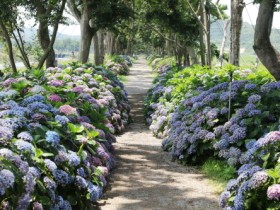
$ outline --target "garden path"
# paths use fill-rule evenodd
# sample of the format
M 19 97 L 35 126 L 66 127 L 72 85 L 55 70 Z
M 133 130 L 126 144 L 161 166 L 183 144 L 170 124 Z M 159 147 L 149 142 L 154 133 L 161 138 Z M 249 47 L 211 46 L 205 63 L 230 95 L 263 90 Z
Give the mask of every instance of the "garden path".
M 195 168 L 182 166 L 170 161 L 167 153 L 162 151 L 161 146 L 161 140 L 154 137 L 145 124 L 142 110 L 144 98 L 148 89 L 152 86 L 153 75 L 145 60 L 141 59 L 131 68 L 131 74 L 126 78 L 125 87 L 129 95 L 129 99 L 132 106 L 133 123 L 129 125 L 125 133 L 117 138 L 116 149 L 117 167 L 112 173 L 110 184 L 102 200 L 97 203 L 97 209 L 106 210 L 211 210 L 215 210 L 219 209 L 217 202 L 218 195 L 207 181 L 203 174 L 199 173 Z

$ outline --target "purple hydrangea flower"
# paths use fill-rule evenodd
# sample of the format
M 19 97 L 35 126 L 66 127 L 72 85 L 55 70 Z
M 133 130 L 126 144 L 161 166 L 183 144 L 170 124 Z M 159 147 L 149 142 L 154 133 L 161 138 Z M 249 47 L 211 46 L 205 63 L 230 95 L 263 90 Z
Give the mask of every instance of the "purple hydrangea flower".
M 34 202 L 33 205 L 33 210 L 44 210 L 43 205 L 42 204 L 38 202 Z
M 61 102 L 62 100 L 62 99 L 59 95 L 53 94 L 49 96 L 48 99 L 53 102 Z
M 261 185 L 266 183 L 268 179 L 268 176 L 266 172 L 264 171 L 259 171 L 255 173 L 250 180 L 250 187 L 253 189 L 255 189 L 261 186 Z

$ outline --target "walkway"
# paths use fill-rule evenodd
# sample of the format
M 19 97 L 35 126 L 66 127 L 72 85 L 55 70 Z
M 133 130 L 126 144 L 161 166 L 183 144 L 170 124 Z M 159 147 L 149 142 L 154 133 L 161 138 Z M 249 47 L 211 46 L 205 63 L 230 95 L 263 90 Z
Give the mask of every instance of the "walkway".
M 189 167 L 187 168 L 169 161 L 168 154 L 162 151 L 161 146 L 161 140 L 154 138 L 145 123 L 142 110 L 144 97 L 147 91 L 151 86 L 153 80 L 151 70 L 147 65 L 145 60 L 139 60 L 133 67 L 125 85 L 127 91 L 130 97 L 129 99 L 132 105 L 132 112 L 135 122 L 129 126 L 126 133 L 117 138 L 116 151 L 118 166 L 113 172 L 110 183 L 111 187 L 105 194 L 103 200 L 98 202 L 98 209 L 105 210 L 212 210 L 218 210 L 217 199 L 218 195 L 214 193 L 203 175 L 198 173 L 194 168 Z

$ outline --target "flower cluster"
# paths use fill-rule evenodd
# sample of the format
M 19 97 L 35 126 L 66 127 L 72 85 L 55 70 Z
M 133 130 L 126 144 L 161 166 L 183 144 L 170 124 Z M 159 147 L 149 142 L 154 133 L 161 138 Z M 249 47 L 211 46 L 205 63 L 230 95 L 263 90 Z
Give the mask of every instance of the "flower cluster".
M 0 158 L 1 162 L 0 173 L 0 190 L 1 206 L 18 209 L 63 209 L 82 208 L 89 200 L 94 202 L 102 196 L 103 187 L 107 184 L 106 178 L 116 163 L 111 153 L 114 149 L 112 144 L 116 139 L 111 131 L 122 132 L 128 121 L 130 108 L 128 102 L 126 93 L 121 82 L 107 70 L 102 68 L 95 68 L 89 67 L 50 68 L 45 71 L 45 83 L 38 85 L 36 80 L 28 81 L 27 87 L 12 85 L 22 79 L 7 80 L 0 91 L 2 99 L 0 103 Z M 23 94 L 20 97 L 15 97 L 11 94 L 7 95 L 8 90 Z M 97 100 L 105 100 L 106 106 L 102 107 Z M 76 204 L 72 207 L 73 203 L 70 199 L 76 197 Z M 50 85 L 54 87 L 43 88 Z

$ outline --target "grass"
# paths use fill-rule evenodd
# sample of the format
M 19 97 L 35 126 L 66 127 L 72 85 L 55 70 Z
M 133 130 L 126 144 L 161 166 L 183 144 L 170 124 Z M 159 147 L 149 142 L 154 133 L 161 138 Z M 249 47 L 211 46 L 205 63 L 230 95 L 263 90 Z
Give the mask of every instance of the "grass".
M 210 183 L 214 186 L 216 191 L 219 193 L 221 193 L 224 189 L 225 188 L 228 181 L 236 176 L 236 172 L 235 168 L 228 166 L 228 165 L 225 161 L 209 158 L 201 167 L 202 172 L 210 179 Z

